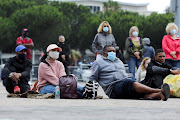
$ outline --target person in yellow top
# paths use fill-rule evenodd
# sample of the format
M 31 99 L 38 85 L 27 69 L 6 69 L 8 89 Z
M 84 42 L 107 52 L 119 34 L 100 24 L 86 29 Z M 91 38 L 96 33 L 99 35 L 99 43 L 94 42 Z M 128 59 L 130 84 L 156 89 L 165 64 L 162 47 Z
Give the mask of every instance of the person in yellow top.
M 135 67 L 139 68 L 138 67 L 140 66 L 142 58 L 143 55 L 145 50 L 144 47 L 144 46 L 141 39 L 140 38 L 139 36 L 138 38 L 139 30 L 136 26 L 132 26 L 129 31 L 129 36 L 126 40 L 125 47 L 126 52 L 124 58 L 125 56 L 125 60 L 126 58 L 128 62 L 129 72 L 133 74 L 133 80 L 135 80 Z

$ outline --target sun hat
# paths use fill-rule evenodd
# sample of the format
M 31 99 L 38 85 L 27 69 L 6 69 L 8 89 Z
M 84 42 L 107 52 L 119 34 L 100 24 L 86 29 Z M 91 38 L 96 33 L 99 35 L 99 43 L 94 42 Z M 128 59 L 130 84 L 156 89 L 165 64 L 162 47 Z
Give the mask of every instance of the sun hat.
M 15 52 L 18 52 L 24 49 L 27 51 L 29 50 L 24 46 L 22 45 L 18 45 L 15 50 Z
M 57 48 L 59 51 L 60 52 L 63 50 L 55 44 L 51 44 L 47 47 L 46 52 L 48 52 L 53 49 Z

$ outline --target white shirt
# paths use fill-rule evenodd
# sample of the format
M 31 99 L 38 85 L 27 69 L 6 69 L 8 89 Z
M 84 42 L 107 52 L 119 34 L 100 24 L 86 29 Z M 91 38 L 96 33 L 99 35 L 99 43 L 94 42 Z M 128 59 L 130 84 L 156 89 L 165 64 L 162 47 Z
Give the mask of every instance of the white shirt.
M 148 71 L 144 70 L 143 72 L 141 67 L 139 67 L 136 74 L 136 81 L 139 82 L 140 82 L 145 79 L 146 73 Z

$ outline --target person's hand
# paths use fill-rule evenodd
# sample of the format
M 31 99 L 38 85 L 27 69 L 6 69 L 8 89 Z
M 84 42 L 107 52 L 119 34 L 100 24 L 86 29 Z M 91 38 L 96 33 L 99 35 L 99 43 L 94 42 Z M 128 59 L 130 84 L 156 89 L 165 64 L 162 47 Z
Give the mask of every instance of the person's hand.
M 177 51 L 174 51 L 169 54 L 174 58 L 173 56 L 175 56 L 176 52 Z
M 140 59 L 140 56 L 137 56 L 137 59 Z
M 176 55 L 174 55 L 173 57 L 175 60 L 176 56 Z
M 15 72 L 13 73 L 12 74 L 11 79 L 17 83 L 19 82 L 17 81 L 21 80 L 19 78 L 21 77 L 21 73 L 17 73 Z
M 14 73 L 15 76 L 18 80 L 21 76 L 21 73 Z
M 180 74 L 180 70 L 170 70 L 172 74 L 176 75 Z
M 138 58 L 136 59 L 140 59 L 140 55 L 139 57 L 140 52 L 135 52 L 134 55 Z
M 101 53 L 99 51 L 95 53 L 96 56 Z
M 65 59 L 65 55 L 61 55 L 61 57 L 64 61 Z
M 140 53 L 139 52 L 135 52 L 134 54 L 135 56 L 139 56 Z

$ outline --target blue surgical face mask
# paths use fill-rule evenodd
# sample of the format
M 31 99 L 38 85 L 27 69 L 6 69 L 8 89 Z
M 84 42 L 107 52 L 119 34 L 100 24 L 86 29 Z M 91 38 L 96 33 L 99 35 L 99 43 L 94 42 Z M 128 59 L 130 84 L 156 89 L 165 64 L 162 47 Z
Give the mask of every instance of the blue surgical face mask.
M 108 54 L 107 58 L 112 61 L 114 61 L 116 57 L 116 53 L 114 52 L 108 52 Z
M 173 29 L 169 32 L 174 35 L 176 34 L 176 29 Z
M 103 31 L 106 32 L 110 31 L 109 30 L 109 28 L 107 27 L 103 27 Z
M 137 31 L 133 31 L 135 32 L 132 32 L 133 37 L 134 36 L 138 36 L 138 32 Z

